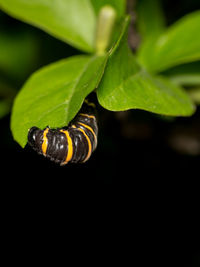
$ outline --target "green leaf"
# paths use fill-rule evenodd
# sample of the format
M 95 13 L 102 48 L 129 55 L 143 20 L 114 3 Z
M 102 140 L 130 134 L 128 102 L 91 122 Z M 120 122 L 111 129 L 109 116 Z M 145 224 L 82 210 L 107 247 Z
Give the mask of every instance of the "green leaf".
M 197 88 L 193 88 L 189 90 L 188 91 L 188 92 L 191 98 L 195 103 L 196 105 L 200 105 L 200 87 L 195 87 Z
M 38 27 L 47 32 L 55 37 L 76 47 L 77 48 L 87 52 L 92 52 L 94 49 L 94 37 L 96 24 L 96 20 L 95 13 L 91 4 L 90 0 L 30 0 L 0 0 L 0 7 L 1 9 L 14 17 Z
M 171 80 L 175 83 L 179 85 L 186 86 L 199 86 L 200 84 L 200 61 L 198 61 L 196 62 L 190 63 L 177 66 L 168 70 L 163 73 L 165 75 Z
M 174 83 L 178 85 L 185 86 L 195 86 L 200 85 L 200 73 L 196 74 L 188 73 L 190 74 L 179 75 L 169 76 L 169 79 Z
M 136 22 L 136 26 L 141 38 L 140 47 L 139 45 L 139 50 L 141 50 L 141 54 L 143 53 L 142 51 L 150 51 L 154 45 L 156 40 L 160 34 L 164 31 L 165 27 L 165 18 L 163 12 L 162 6 L 161 5 L 161 1 L 159 0 L 151 1 L 153 0 L 139 0 L 141 1 L 137 1 L 136 10 L 137 18 Z
M 161 5 L 161 1 L 159 0 L 153 0 L 155 1 L 149 0 L 139 0 L 141 1 L 137 1 L 136 9 L 137 17 L 137 22 L 136 20 L 138 30 L 143 41 L 146 39 L 157 36 L 164 30 L 165 26 L 165 20 L 163 12 Z
M 94 8 L 96 14 L 98 15 L 99 11 L 102 7 L 106 5 L 110 5 L 110 6 L 114 7 L 117 13 L 118 17 L 121 17 L 125 15 L 126 5 L 126 0 L 116 0 L 118 1 L 114 0 L 91 0 L 91 2 Z
M 0 51 L 2 51 L 0 54 L 0 70 L 7 75 L 13 78 L 20 78 L 24 80 L 24 78 L 30 72 L 34 65 L 38 55 L 38 44 L 36 38 L 32 35 L 28 33 L 23 32 L 19 32 L 19 31 L 15 33 L 11 31 L 6 32 L 0 31 Z
M 200 59 L 200 36 L 199 32 L 200 26 L 200 11 L 197 11 L 185 16 L 167 29 L 164 33 L 159 36 L 151 45 L 143 46 L 139 49 L 138 54 L 139 59 L 141 63 L 149 70 L 153 72 L 159 72 L 167 69 L 174 66 L 184 63 L 196 61 Z
M 16 94 L 16 90 L 11 86 L 9 85 L 7 81 L 0 76 L 0 118 L 4 117 L 6 115 L 10 112 L 12 105 L 13 100 Z
M 105 72 L 97 91 L 98 100 L 103 107 L 109 110 L 116 111 L 120 111 L 130 109 L 141 109 L 165 115 L 184 116 L 190 115 L 194 112 L 194 107 L 189 97 L 181 88 L 174 85 L 168 80 L 161 77 L 155 77 L 150 75 L 139 66 L 130 50 L 127 46 L 127 37 L 128 19 L 126 19 L 120 36 L 118 41 L 111 51 L 105 71 Z
M 2 118 L 9 113 L 11 107 L 11 103 L 9 101 L 5 100 L 0 100 L 0 120 Z
M 80 108 L 86 96 L 96 88 L 102 76 L 106 60 L 106 56 L 75 56 L 52 64 L 41 69 L 32 75 L 26 83 L 16 98 L 14 104 L 11 120 L 11 127 L 14 138 L 23 148 L 27 141 L 28 129 L 34 126 L 42 128 L 46 127 L 47 125 L 52 128 L 67 126 L 69 122 L 76 114 Z

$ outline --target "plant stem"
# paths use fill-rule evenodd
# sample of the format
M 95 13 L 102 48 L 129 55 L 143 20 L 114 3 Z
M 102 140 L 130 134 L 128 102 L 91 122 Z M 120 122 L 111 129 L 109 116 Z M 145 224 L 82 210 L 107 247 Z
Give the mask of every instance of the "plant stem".
M 131 17 L 131 21 L 129 30 L 128 41 L 130 48 L 134 51 L 136 50 L 139 45 L 140 41 L 140 37 L 135 28 L 135 24 L 137 15 L 135 11 L 135 8 L 137 0 L 127 0 L 127 12 L 130 16 Z
M 108 46 L 110 42 L 111 37 L 113 28 L 115 23 L 116 16 L 116 12 L 114 8 L 108 5 L 102 7 L 99 13 L 97 24 L 96 42 L 95 47 L 96 45 L 96 53 L 99 55 L 101 55 L 105 53 Z

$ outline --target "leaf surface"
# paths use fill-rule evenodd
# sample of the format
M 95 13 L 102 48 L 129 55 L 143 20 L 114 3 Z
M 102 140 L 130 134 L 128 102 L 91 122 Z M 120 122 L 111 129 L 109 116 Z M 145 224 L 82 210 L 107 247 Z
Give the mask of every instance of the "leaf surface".
M 165 20 L 163 12 L 161 5 L 161 1 L 159 0 L 153 0 L 155 1 L 149 0 L 142 0 L 138 1 L 136 6 L 137 18 L 137 22 L 136 20 L 138 30 L 141 36 L 143 41 L 152 37 L 153 36 L 158 36 L 164 30 L 165 26 Z

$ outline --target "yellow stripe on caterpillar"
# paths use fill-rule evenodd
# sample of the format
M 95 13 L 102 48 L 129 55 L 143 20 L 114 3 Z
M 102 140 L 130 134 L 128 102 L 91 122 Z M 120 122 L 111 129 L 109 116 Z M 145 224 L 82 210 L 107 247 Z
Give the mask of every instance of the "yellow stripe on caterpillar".
M 44 132 L 43 131 L 43 136 L 42 151 L 44 156 L 46 156 L 47 147 L 48 145 L 48 141 L 47 134 L 49 130 L 49 128 L 46 128 Z
M 82 161 L 84 162 L 88 160 L 91 155 L 92 151 L 92 145 L 90 140 L 88 136 L 82 128 L 78 127 L 77 127 L 74 125 L 72 125 L 73 128 L 77 128 L 78 130 L 82 132 L 86 139 L 88 144 L 88 152 L 86 158 Z
M 91 127 L 86 124 L 82 123 L 83 122 L 78 122 L 78 124 L 79 124 L 86 128 L 93 134 L 95 141 L 95 146 L 96 148 L 97 141 L 97 137 L 95 133 Z
M 66 136 L 68 144 L 68 152 L 65 160 L 62 164 L 62 165 L 66 164 L 72 159 L 73 153 L 73 145 L 72 140 L 70 136 L 68 131 L 66 130 L 60 130 L 60 132 L 63 132 Z

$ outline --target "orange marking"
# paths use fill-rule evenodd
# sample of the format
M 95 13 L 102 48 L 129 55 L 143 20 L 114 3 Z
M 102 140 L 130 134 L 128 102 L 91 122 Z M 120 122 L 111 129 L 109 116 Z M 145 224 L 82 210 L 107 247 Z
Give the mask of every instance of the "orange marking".
M 86 138 L 86 139 L 88 143 L 88 153 L 86 157 L 83 161 L 84 162 L 86 162 L 89 158 L 91 155 L 92 151 L 92 147 L 91 142 L 89 138 L 83 129 L 75 126 L 76 125 L 71 126 L 74 128 L 76 128 L 82 132 Z
M 90 118 L 95 119 L 95 116 L 94 115 L 90 115 L 82 113 L 81 113 L 78 115 L 84 116 Z
M 47 134 L 49 130 L 49 128 L 46 128 L 43 133 L 43 137 L 42 150 L 44 156 L 46 156 L 47 147 L 48 145 L 48 141 Z
M 89 130 L 90 131 L 91 131 L 94 137 L 95 141 L 95 147 L 97 143 L 97 137 L 93 129 L 89 126 L 81 122 L 79 122 L 77 123 L 83 126 Z
M 84 161 L 82 162 L 84 162 L 88 160 L 92 152 L 92 147 L 91 142 L 89 138 L 83 129 L 79 128 L 78 128 L 84 135 L 86 137 L 88 144 L 88 153 Z
M 89 106 L 91 106 L 95 108 L 96 107 L 94 103 L 90 102 L 89 102 L 86 98 L 84 102 Z
M 64 164 L 68 163 L 72 158 L 73 154 L 73 145 L 72 140 L 70 136 L 68 131 L 66 130 L 60 130 L 60 132 L 63 132 L 66 136 L 68 144 L 68 151 L 65 161 L 62 163 Z

